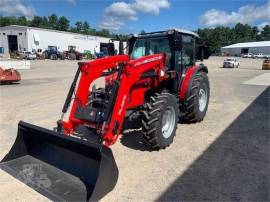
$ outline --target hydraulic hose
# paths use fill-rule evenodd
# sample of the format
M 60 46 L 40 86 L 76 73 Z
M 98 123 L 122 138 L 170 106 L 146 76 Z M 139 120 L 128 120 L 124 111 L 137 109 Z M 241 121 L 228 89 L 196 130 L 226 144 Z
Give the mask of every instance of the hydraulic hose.
M 70 88 L 64 104 L 62 111 L 63 114 L 66 113 L 68 108 L 69 108 L 72 98 L 72 96 L 75 90 L 77 82 L 81 69 L 81 65 L 80 63 L 76 73 L 73 81 Z

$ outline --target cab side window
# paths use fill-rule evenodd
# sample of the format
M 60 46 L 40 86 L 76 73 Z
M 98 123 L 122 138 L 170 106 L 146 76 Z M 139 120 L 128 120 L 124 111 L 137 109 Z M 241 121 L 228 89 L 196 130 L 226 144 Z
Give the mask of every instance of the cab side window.
M 177 38 L 179 42 L 180 44 L 181 42 L 181 50 L 176 51 L 175 54 L 175 67 L 176 71 L 181 73 L 185 72 L 186 68 L 195 64 L 195 39 L 191 36 L 181 34 L 183 35 L 178 35 Z
M 194 38 L 190 36 L 187 36 L 183 35 L 182 38 L 182 65 L 185 67 L 193 65 L 195 62 L 195 57 L 194 53 L 195 51 L 195 47 Z
M 194 38 L 190 36 L 188 36 L 182 35 L 182 60 L 181 62 L 183 67 L 187 67 L 193 65 L 195 62 L 195 57 L 194 53 L 195 51 L 195 47 Z

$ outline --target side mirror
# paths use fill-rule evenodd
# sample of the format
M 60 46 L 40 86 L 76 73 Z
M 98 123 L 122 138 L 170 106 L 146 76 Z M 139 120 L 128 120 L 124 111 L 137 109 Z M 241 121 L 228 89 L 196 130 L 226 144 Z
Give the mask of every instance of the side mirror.
M 135 44 L 136 38 L 135 36 L 130 36 L 127 42 L 128 52 L 129 55 L 131 55 L 134 44 Z
M 124 47 L 123 42 L 121 39 L 119 42 L 119 55 L 123 55 L 124 53 Z
M 124 53 L 124 46 L 122 38 L 121 39 L 119 35 L 116 35 L 116 38 L 119 42 L 119 50 L 118 54 L 121 55 L 125 54 Z
M 110 56 L 111 56 L 115 54 L 115 50 L 114 43 L 108 43 L 107 49 L 109 57 Z
M 204 61 L 202 60 L 207 59 L 211 56 L 210 55 L 209 47 L 205 45 L 202 45 L 197 47 L 196 59 L 199 60 Z

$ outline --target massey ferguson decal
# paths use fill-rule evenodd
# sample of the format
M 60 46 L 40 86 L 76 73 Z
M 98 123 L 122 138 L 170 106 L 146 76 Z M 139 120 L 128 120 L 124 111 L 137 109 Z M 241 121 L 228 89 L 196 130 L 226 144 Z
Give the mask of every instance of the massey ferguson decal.
M 163 56 L 158 56 L 156 57 L 155 57 L 148 59 L 135 63 L 134 67 L 135 65 L 135 67 L 151 62 L 156 61 L 162 59 Z
M 122 113 L 125 102 L 126 98 L 126 94 L 125 96 L 124 94 L 123 99 L 121 103 L 120 108 L 118 112 L 119 115 L 121 115 L 121 113 Z

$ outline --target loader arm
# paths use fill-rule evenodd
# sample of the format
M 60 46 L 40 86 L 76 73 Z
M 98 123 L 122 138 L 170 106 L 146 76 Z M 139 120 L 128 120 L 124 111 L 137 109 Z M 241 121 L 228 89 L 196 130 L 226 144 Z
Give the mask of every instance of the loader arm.
M 103 137 L 106 146 L 108 146 L 115 143 L 120 133 L 121 133 L 127 109 L 128 109 L 128 102 L 134 102 L 134 100 L 130 99 L 130 96 L 133 86 L 137 83 L 143 79 L 142 74 L 150 70 L 154 70 L 156 73 L 156 75 L 160 75 L 160 71 L 164 66 L 165 62 L 165 58 L 164 54 L 157 54 L 155 55 L 147 56 L 139 59 L 128 62 L 125 67 L 121 78 L 116 100 L 115 99 L 115 104 L 112 113 L 110 122 L 108 123 L 108 127 Z M 137 103 L 141 102 L 141 105 L 145 103 L 145 100 L 140 100 L 135 102 Z M 158 77 L 155 79 L 159 79 Z
M 81 63 L 80 72 L 81 70 L 81 75 L 80 79 L 72 106 L 69 118 L 67 122 L 62 122 L 63 129 L 65 134 L 68 135 L 73 133 L 79 125 L 88 125 L 89 127 L 97 129 L 97 131 L 102 137 L 102 141 L 106 146 L 110 146 L 116 142 L 118 137 L 121 132 L 126 112 L 128 108 L 128 103 L 131 102 L 130 97 L 131 92 L 134 85 L 143 79 L 149 82 L 151 81 L 141 75 L 146 72 L 151 70 L 155 72 L 156 78 L 154 79 L 159 79 L 160 72 L 163 68 L 165 63 L 165 54 L 156 54 L 154 55 L 147 56 L 131 61 L 127 55 L 116 56 L 99 59 L 92 62 Z M 111 99 L 112 104 L 107 106 L 110 108 L 105 110 L 110 114 L 103 120 L 102 124 L 84 120 L 77 118 L 76 114 L 78 107 L 85 108 L 89 98 L 90 90 L 90 86 L 95 80 L 103 75 L 105 71 L 118 67 L 117 76 L 113 82 L 115 91 Z M 134 102 L 143 104 L 145 100 L 139 99 Z
M 74 117 L 79 104 L 84 107 L 85 107 L 90 91 L 90 87 L 91 83 L 95 81 L 97 78 L 101 77 L 103 72 L 112 68 L 116 68 L 117 67 L 119 63 L 126 63 L 129 59 L 130 58 L 126 55 L 121 55 L 119 56 L 115 56 L 104 58 L 99 59 L 89 62 L 79 63 L 79 67 L 78 72 L 79 72 L 81 76 L 77 88 L 76 93 L 74 93 L 74 89 L 69 91 L 69 94 L 67 98 L 63 111 L 64 113 L 68 110 L 66 109 L 64 110 L 65 106 L 67 108 L 69 104 L 66 104 L 67 102 L 71 100 L 70 95 L 75 94 L 75 96 L 74 102 L 73 102 L 68 121 L 66 122 L 59 120 L 58 123 L 62 128 L 63 126 L 64 133 L 68 135 L 69 134 L 73 133 L 75 128 L 79 125 L 86 123 Z M 74 80 L 72 85 L 71 88 L 72 88 L 74 84 L 76 85 L 77 80 Z M 77 73 L 75 77 L 79 76 L 77 75 Z M 87 123 L 91 125 L 93 124 L 89 123 Z

